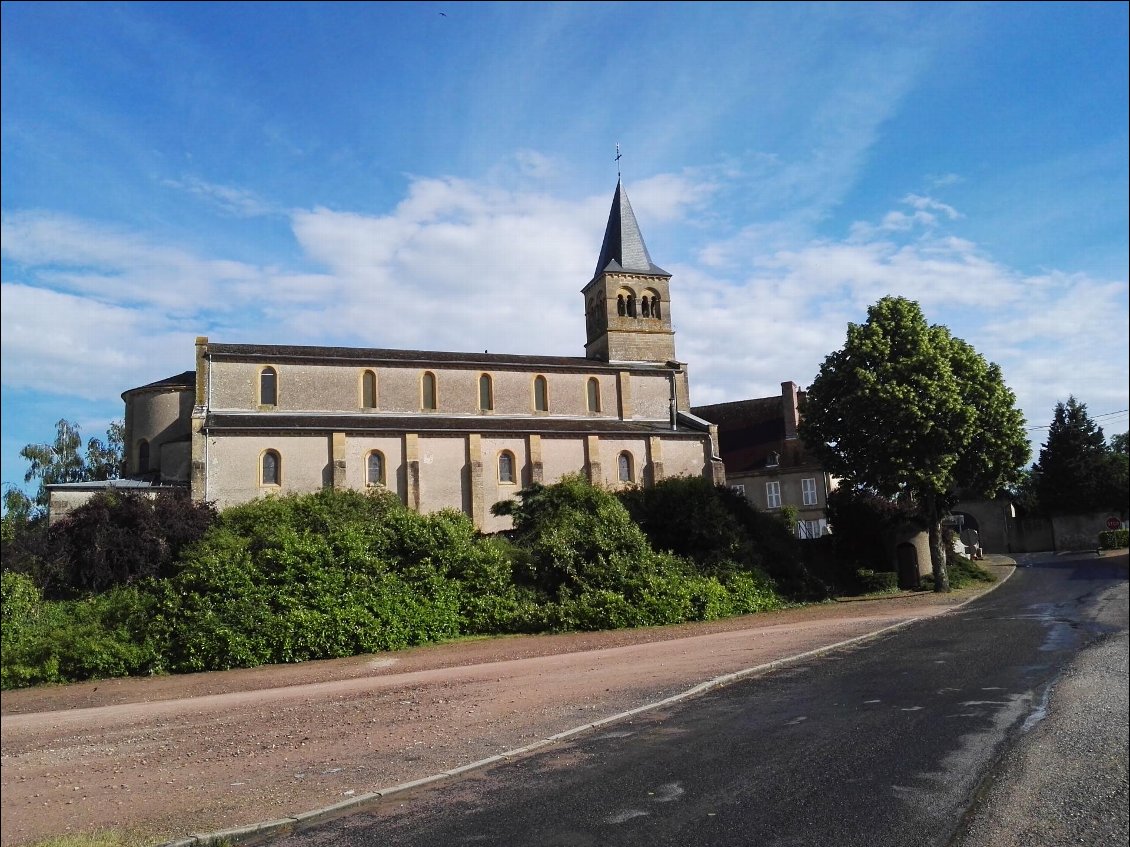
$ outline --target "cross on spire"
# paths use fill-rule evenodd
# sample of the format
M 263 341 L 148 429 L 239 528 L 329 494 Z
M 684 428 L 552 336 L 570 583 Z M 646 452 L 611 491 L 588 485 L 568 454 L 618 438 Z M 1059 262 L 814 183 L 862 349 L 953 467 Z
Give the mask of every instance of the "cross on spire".
M 616 153 L 615 160 L 617 164 L 617 168 L 618 180 L 621 176 L 619 162 L 622 156 L 620 150 L 620 146 L 617 142 L 616 147 Z

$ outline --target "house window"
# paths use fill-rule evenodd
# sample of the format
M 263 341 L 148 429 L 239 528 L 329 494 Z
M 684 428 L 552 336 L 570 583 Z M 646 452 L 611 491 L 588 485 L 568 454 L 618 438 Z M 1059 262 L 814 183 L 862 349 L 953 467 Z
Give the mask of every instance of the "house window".
M 802 539 L 814 539 L 822 536 L 826 524 L 826 520 L 799 520 L 796 526 L 796 537 Z
M 141 439 L 138 443 L 138 473 L 145 473 L 149 471 L 150 455 L 150 447 L 149 442 L 145 439 Z
M 369 370 L 365 370 L 362 375 L 362 408 L 367 409 L 375 409 L 377 405 L 377 381 L 375 372 Z
M 534 409 L 538 412 L 548 412 L 548 390 L 547 381 L 544 376 L 539 375 L 535 378 L 533 386 L 534 396 Z
M 806 478 L 802 480 L 802 503 L 806 506 L 812 506 L 818 504 L 818 498 L 815 478 Z
M 274 368 L 266 367 L 261 370 L 259 376 L 259 406 L 276 406 L 278 398 L 278 380 L 277 373 Z
M 777 467 L 780 463 L 780 454 L 772 450 L 768 455 L 766 461 L 766 467 Z
M 619 481 L 627 483 L 633 481 L 633 457 L 628 451 L 624 451 L 619 454 L 618 461 L 618 475 Z
M 267 450 L 262 454 L 260 462 L 260 484 L 263 486 L 277 486 L 281 485 L 281 459 L 279 453 L 274 450 Z
M 745 498 L 746 492 L 744 484 L 735 484 L 730 486 L 731 490 L 735 493 Z
M 437 384 L 435 375 L 430 372 L 426 372 L 422 375 L 421 384 L 421 405 L 423 410 L 436 410 L 438 401 L 437 392 Z
M 589 379 L 587 383 L 587 405 L 589 413 L 599 413 L 601 410 L 601 401 L 599 380 L 595 377 Z
M 366 462 L 366 484 L 371 487 L 376 486 L 383 486 L 385 483 L 385 462 L 383 454 L 378 451 L 372 451 L 367 455 Z
M 766 482 L 766 490 L 767 508 L 772 509 L 779 508 L 782 504 L 781 498 L 780 485 L 779 481 Z
M 479 379 L 479 407 L 481 411 L 493 411 L 493 393 L 492 378 L 487 374 L 482 374 Z
M 508 484 L 514 484 L 516 480 L 515 473 L 515 462 L 513 454 L 508 451 L 504 451 L 499 454 L 498 461 L 498 479 L 499 483 Z

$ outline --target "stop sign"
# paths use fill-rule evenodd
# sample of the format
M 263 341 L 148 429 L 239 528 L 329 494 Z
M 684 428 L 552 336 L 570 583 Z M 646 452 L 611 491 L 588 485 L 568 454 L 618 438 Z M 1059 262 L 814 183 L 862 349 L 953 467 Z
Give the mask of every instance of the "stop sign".
M 1121 528 L 1121 520 L 1117 517 L 1107 517 L 1106 525 L 1109 530 L 1117 530 Z

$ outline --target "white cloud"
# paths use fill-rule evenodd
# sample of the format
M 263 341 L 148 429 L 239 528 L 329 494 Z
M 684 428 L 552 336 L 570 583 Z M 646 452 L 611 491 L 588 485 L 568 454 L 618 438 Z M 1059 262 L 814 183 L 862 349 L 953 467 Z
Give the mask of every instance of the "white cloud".
M 458 179 L 416 179 L 402 202 L 382 217 L 318 208 L 291 213 L 293 237 L 317 271 L 258 267 L 151 242 L 142 235 L 42 213 L 9 215 L 4 218 L 4 254 L 16 267 L 16 278 L 4 286 L 3 332 L 4 386 L 112 398 L 127 388 L 191 367 L 192 338 L 201 333 L 220 341 L 329 344 L 583 356 L 584 324 L 580 289 L 591 277 L 611 195 L 566 200 L 523 189 Z M 710 239 L 713 228 L 692 226 L 720 183 L 707 174 L 660 175 L 631 187 L 632 203 L 654 221 L 672 222 L 682 231 L 683 255 L 648 239 L 654 260 L 674 274 L 671 306 L 680 358 L 690 364 L 693 402 L 700 404 L 775 394 L 786 379 L 809 385 L 825 356 L 843 344 L 847 322 L 865 320 L 867 306 L 889 293 L 918 301 L 931 322 L 944 324 L 1002 369 L 1031 425 L 1045 424 L 1056 402 L 1072 393 L 1097 413 L 1127 407 L 1127 283 L 1058 271 L 1029 276 L 1005 266 L 947 227 L 962 219 L 958 210 L 919 194 L 905 196 L 902 209 L 853 226 L 842 240 L 806 237 L 796 225 L 748 226 L 727 239 Z
M 226 214 L 242 218 L 248 218 L 276 214 L 282 211 L 247 189 L 225 186 L 207 182 L 195 177 L 188 176 L 180 180 L 166 180 L 165 184 L 205 200 Z

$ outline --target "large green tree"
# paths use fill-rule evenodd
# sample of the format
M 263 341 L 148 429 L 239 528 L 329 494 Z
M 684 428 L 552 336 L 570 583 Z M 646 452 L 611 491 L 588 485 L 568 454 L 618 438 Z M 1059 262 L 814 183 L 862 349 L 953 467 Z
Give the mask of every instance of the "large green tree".
M 1088 415 L 1086 406 L 1071 395 L 1066 402 L 1057 403 L 1047 437 L 1032 473 L 1036 498 L 1042 511 L 1049 514 L 1075 514 L 1111 509 L 1125 509 L 1127 500 L 1127 455 L 1118 449 L 1118 440 L 1108 446 L 1102 430 Z
M 940 523 L 957 492 L 992 494 L 1016 480 L 1030 453 L 1023 418 L 997 364 L 987 362 L 966 342 L 953 336 L 946 327 L 928 324 L 917 302 L 887 296 L 869 308 L 865 324 L 849 324 L 844 348 L 827 356 L 808 391 L 800 435 L 828 469 L 850 485 L 867 488 L 893 499 L 910 499 L 928 525 L 935 591 L 949 591 Z

